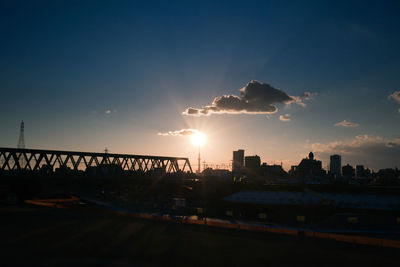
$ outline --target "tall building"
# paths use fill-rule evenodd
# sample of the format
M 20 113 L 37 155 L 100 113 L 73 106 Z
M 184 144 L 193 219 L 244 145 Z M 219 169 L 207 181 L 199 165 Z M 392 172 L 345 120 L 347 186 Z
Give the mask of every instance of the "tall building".
M 232 172 L 235 173 L 239 172 L 243 169 L 244 163 L 244 150 L 240 149 L 236 151 L 233 151 L 233 157 L 232 168 Z
M 255 173 L 259 172 L 260 167 L 261 163 L 260 157 L 257 155 L 253 156 L 246 156 L 245 159 L 245 163 L 246 171 L 250 172 L 251 173 Z
M 341 176 L 341 156 L 339 155 L 331 155 L 330 158 L 330 173 L 336 176 L 337 177 Z

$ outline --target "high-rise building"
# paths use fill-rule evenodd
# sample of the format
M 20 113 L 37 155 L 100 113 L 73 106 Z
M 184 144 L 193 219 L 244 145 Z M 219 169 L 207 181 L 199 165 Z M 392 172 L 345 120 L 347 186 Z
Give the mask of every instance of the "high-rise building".
M 251 173 L 256 173 L 259 171 L 261 163 L 260 157 L 257 155 L 253 156 L 246 156 L 245 159 L 245 163 L 246 171 L 250 172 Z
M 338 177 L 341 176 L 341 156 L 339 155 L 331 155 L 330 158 L 330 172 L 333 176 L 334 175 Z
M 240 149 L 236 151 L 233 151 L 233 155 L 232 170 L 233 173 L 236 173 L 241 171 L 244 165 L 244 150 Z

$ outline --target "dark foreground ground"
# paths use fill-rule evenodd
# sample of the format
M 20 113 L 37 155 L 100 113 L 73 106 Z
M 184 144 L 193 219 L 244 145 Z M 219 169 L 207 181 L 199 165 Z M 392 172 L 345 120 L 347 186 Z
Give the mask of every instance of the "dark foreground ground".
M 361 265 L 366 266 L 398 266 L 399 249 L 384 248 L 341 243 L 334 241 L 274 234 L 248 232 L 240 230 L 232 230 L 134 219 L 87 206 L 77 206 L 61 209 L 23 205 L 15 206 L 0 205 L 0 266 L 108 266 L 157 266 L 161 265 L 180 266 L 290 266 L 294 265 L 315 266 Z

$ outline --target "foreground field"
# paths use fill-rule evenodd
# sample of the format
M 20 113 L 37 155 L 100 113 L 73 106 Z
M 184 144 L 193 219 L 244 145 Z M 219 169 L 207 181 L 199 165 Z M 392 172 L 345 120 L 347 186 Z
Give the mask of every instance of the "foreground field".
M 1 217 L 0 224 L 1 239 L 0 246 L 1 255 L 0 266 L 12 265 L 29 266 L 37 265 L 50 266 L 92 265 L 97 266 L 125 266 L 194 265 L 245 266 L 254 265 L 258 266 L 273 265 L 351 265 L 397 265 L 399 258 L 397 249 L 383 248 L 341 243 L 335 241 L 273 234 L 248 232 L 244 231 L 212 228 L 197 226 L 139 220 L 113 214 L 87 206 L 78 206 L 61 209 L 21 205 L 23 206 L 0 206 Z

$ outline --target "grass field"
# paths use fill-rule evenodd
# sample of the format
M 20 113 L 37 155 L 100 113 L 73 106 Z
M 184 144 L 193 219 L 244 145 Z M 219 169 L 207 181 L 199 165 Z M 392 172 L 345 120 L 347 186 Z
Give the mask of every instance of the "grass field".
M 87 206 L 80 206 L 61 209 L 21 205 L 19 206 L 0 206 L 1 217 L 0 224 L 1 239 L 0 246 L 1 255 L 0 266 L 79 266 L 83 265 L 102 266 L 157 266 L 161 265 L 180 266 L 266 266 L 319 265 L 328 266 L 349 265 L 378 266 L 397 265 L 400 258 L 396 249 L 355 245 L 311 238 L 213 228 L 200 226 L 140 220 L 113 214 Z

